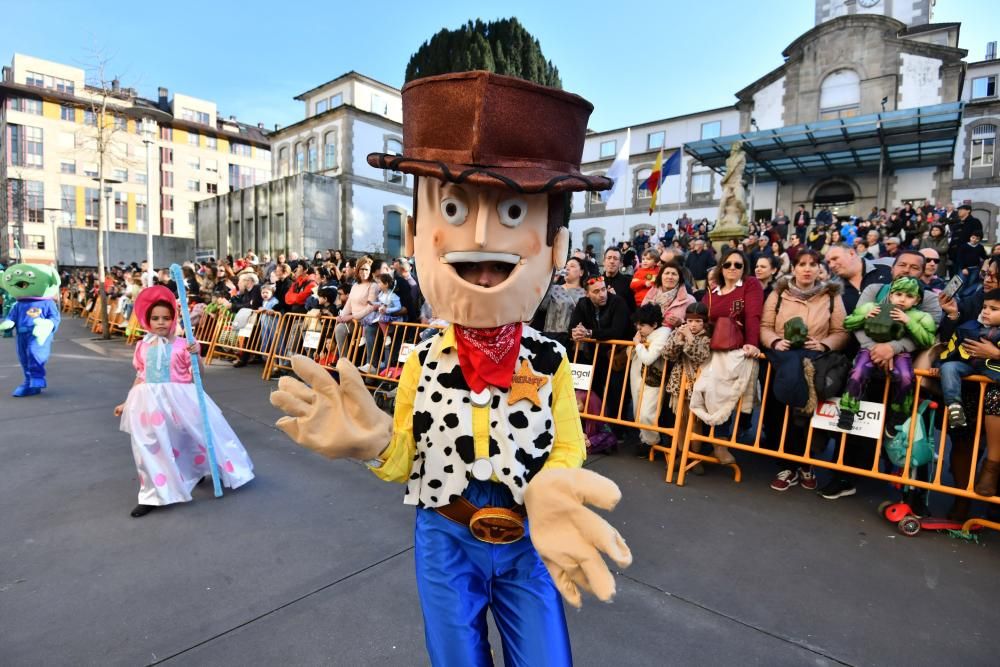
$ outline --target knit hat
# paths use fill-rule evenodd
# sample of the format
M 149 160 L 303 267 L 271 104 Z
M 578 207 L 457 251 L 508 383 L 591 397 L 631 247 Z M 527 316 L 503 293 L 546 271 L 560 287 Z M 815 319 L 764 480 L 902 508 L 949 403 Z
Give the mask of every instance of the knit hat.
M 923 297 L 923 290 L 918 280 L 912 277 L 900 277 L 893 281 L 890 286 L 889 293 L 903 293 L 918 298 L 917 304 L 921 302 Z

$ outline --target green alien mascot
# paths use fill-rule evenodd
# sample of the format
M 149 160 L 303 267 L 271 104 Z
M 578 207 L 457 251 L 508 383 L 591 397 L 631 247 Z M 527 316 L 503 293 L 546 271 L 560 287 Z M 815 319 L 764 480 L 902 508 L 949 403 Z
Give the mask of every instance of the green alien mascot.
M 59 276 L 53 268 L 47 266 L 24 264 L 15 264 L 4 270 L 0 282 L 9 297 L 16 301 L 0 323 L 0 331 L 15 330 L 18 357 L 24 373 L 24 382 L 13 391 L 14 398 L 39 394 L 46 386 L 45 365 L 51 352 L 51 344 L 60 321 L 59 307 L 56 300 L 60 283 Z

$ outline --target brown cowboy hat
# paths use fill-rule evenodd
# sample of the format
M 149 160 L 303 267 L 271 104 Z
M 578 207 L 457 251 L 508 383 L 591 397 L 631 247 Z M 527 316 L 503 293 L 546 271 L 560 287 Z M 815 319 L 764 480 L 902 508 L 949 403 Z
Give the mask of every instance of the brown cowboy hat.
M 424 78 L 409 82 L 402 89 L 403 115 L 403 155 L 372 153 L 367 156 L 370 166 L 453 182 L 505 188 L 526 194 L 609 190 L 614 183 L 606 177 L 582 175 L 579 170 L 588 120 L 594 106 L 577 95 L 514 78 L 483 71 L 471 71 Z

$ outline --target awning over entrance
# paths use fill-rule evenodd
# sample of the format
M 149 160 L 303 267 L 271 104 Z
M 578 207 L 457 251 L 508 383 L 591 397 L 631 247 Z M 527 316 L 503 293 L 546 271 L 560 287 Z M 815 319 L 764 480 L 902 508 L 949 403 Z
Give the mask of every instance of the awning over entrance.
M 895 169 L 950 164 L 953 160 L 956 141 L 961 124 L 963 102 L 950 103 L 804 124 L 703 140 L 684 145 L 684 150 L 696 160 L 720 173 L 724 173 L 726 161 L 734 141 L 741 140 L 747 157 L 745 175 L 749 178 L 756 170 L 758 179 L 786 181 L 797 176 L 843 172 L 878 171 L 881 150 L 885 151 L 884 168 Z

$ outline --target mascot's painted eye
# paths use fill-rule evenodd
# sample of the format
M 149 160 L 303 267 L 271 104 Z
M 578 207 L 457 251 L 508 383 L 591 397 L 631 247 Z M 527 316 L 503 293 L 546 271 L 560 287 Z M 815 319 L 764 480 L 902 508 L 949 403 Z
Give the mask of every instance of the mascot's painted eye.
M 497 209 L 501 223 L 506 226 L 511 227 L 518 227 L 527 215 L 528 209 L 527 202 L 519 198 L 511 198 L 501 201 L 498 205 Z
M 16 269 L 14 273 L 14 274 L 18 276 L 23 275 L 23 271 L 20 269 Z
M 468 209 L 465 203 L 454 197 L 447 197 L 441 201 L 441 214 L 448 223 L 452 225 L 460 225 L 464 223 L 468 214 Z
M 34 278 L 35 276 L 35 274 L 33 272 L 29 271 L 25 273 L 25 276 L 29 278 Z

